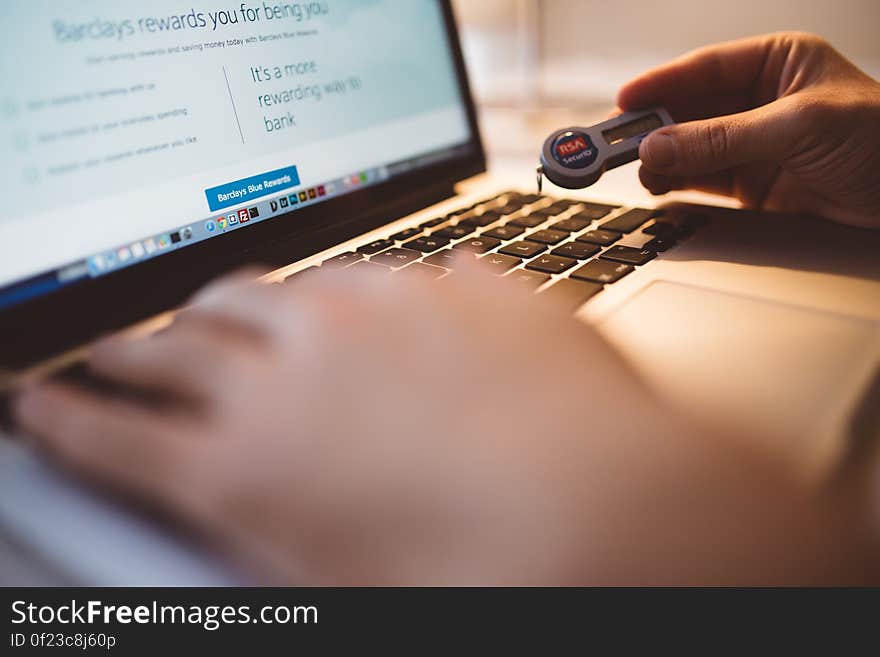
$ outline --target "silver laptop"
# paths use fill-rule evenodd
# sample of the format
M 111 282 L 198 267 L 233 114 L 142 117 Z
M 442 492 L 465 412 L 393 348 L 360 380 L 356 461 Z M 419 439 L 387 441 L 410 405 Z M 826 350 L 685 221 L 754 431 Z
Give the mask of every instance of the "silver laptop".
M 0 226 L 0 363 L 4 391 L 26 376 L 61 376 L 86 382 L 90 375 L 78 363 L 93 338 L 109 331 L 153 325 L 207 281 L 249 262 L 270 263 L 273 278 L 289 285 L 326 268 L 376 269 L 395 276 L 443 277 L 454 267 L 453 253 L 464 250 L 534 294 L 548 295 L 597 328 L 633 362 L 647 380 L 685 412 L 721 426 L 735 420 L 745 439 L 779 455 L 800 476 L 818 484 L 840 469 L 878 429 L 876 376 L 880 353 L 880 235 L 805 217 L 769 216 L 704 206 L 634 207 L 625 200 L 598 203 L 587 192 L 539 195 L 488 174 L 449 2 L 428 0 L 269 3 L 183 11 L 171 0 L 137 3 L 100 0 L 85 6 L 32 0 L 12 0 L 5 7 L 8 29 L 2 42 L 0 106 L 5 200 Z M 38 462 L 10 431 L 0 442 L 0 579 L 5 584 L 221 584 L 242 581 L 230 570 L 158 526 L 80 487 Z

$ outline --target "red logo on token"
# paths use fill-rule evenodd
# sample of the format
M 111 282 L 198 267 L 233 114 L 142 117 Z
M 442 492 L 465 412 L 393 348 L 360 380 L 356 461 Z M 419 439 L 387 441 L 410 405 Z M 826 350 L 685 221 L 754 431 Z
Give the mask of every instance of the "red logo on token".
M 567 132 L 560 135 L 555 141 L 553 145 L 552 155 L 557 162 L 566 168 L 583 169 L 595 162 L 598 152 L 589 136 L 584 133 L 574 132 Z
M 560 156 L 567 156 L 572 155 L 580 151 L 588 148 L 588 147 L 583 137 L 578 136 L 573 139 L 559 143 L 557 146 L 557 151 Z

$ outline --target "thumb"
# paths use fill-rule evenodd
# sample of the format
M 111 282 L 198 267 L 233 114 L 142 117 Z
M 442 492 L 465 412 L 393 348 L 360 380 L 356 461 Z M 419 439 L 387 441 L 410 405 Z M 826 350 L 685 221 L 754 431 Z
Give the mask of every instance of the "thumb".
M 696 176 L 713 173 L 751 162 L 762 161 L 781 162 L 788 158 L 796 147 L 800 134 L 798 117 L 783 104 L 778 102 L 760 108 L 740 113 L 664 127 L 650 134 L 640 145 L 639 154 L 645 168 L 652 172 L 672 176 Z

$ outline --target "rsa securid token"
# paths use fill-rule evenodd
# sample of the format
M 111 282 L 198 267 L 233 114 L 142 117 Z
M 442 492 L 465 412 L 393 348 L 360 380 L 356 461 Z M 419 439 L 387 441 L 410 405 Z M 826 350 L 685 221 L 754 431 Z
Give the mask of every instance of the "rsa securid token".
M 638 158 L 639 143 L 652 131 L 663 126 L 674 124 L 665 108 L 653 109 L 626 113 L 590 127 L 572 127 L 556 131 L 545 140 L 540 157 L 540 165 L 537 170 L 538 188 L 541 192 L 543 175 L 560 187 L 571 189 L 579 189 L 590 186 L 598 180 L 604 171 L 623 165 Z

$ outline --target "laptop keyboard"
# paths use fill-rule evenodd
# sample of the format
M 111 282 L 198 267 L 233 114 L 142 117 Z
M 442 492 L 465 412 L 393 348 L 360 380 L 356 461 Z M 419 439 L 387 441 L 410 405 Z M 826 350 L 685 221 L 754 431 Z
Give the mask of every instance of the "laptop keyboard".
M 640 208 L 623 209 L 619 206 L 510 191 L 493 197 L 361 246 L 354 251 L 341 254 L 287 277 L 286 282 L 300 279 L 324 268 L 366 269 L 431 278 L 442 277 L 455 267 L 457 252 L 467 251 L 479 258 L 499 275 L 508 277 L 575 308 L 693 234 L 709 220 L 703 214 L 669 218 L 659 210 Z M 625 237 L 641 246 L 616 244 Z
M 703 215 L 664 217 L 661 211 L 641 208 L 623 209 L 618 206 L 513 192 L 506 192 L 499 195 L 363 245 L 288 276 L 285 282 L 300 280 L 326 269 L 365 270 L 434 279 L 447 275 L 455 266 L 457 255 L 462 251 L 470 252 L 500 276 L 505 276 L 575 309 L 594 296 L 692 235 L 709 220 Z M 81 362 L 57 375 L 75 384 L 118 393 L 118 386 L 94 377 Z M 0 428 L 9 426 L 5 397 L 0 393 Z M 634 237 L 642 244 L 638 247 L 617 244 L 623 239 Z

